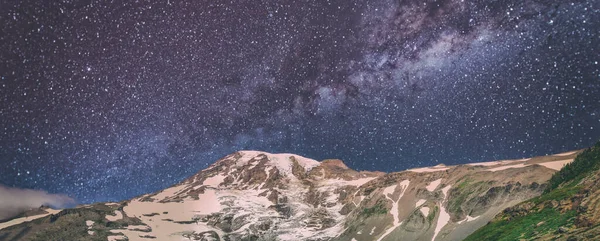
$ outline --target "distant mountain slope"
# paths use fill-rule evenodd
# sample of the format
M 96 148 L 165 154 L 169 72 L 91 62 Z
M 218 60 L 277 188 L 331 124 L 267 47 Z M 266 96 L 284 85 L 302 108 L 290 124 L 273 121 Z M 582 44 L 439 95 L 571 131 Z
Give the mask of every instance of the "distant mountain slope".
M 526 159 L 479 163 L 448 167 L 442 166 L 415 169 L 397 173 L 391 173 L 366 184 L 362 187 L 365 198 L 352 213 L 348 215 L 344 232 L 335 239 L 339 240 L 460 240 L 488 222 L 501 210 L 541 194 L 546 187 L 545 183 L 557 169 L 561 168 L 563 164 L 570 162 L 578 153 L 573 152 L 564 154 Z
M 257 240 L 461 240 L 493 219 L 500 211 L 541 194 L 547 187 L 547 182 L 555 172 L 574 159 L 578 151 L 548 156 L 525 159 L 477 163 L 455 166 L 438 166 L 413 169 L 394 173 L 372 172 L 360 172 L 350 169 L 341 160 L 325 160 L 320 162 L 292 154 L 276 154 L 254 151 L 241 151 L 227 156 L 187 179 L 164 190 L 117 203 L 101 203 L 69 209 L 31 221 L 0 229 L 0 240 Z
M 566 240 L 570 241 L 583 240 L 598 240 L 600 234 L 600 142 L 593 147 L 582 152 L 572 163 L 553 175 L 544 194 L 540 196 L 506 209 L 488 224 L 469 236 L 466 240 Z

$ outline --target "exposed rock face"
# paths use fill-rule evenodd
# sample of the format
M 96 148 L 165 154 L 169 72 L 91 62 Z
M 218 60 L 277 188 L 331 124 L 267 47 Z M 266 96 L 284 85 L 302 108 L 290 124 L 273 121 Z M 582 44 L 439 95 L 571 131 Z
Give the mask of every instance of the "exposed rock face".
M 93 220 L 97 224 L 88 231 L 111 230 L 114 239 L 126 237 L 130 240 L 364 240 L 460 240 L 488 222 L 502 210 L 540 194 L 545 187 L 545 183 L 556 170 L 553 165 L 558 161 L 568 162 L 576 153 L 559 156 L 472 164 L 457 166 L 441 166 L 414 169 L 395 173 L 371 172 L 360 172 L 350 169 L 340 160 L 327 160 L 320 162 L 291 154 L 275 154 L 253 151 L 242 151 L 227 156 L 205 169 L 178 184 L 159 192 L 148 194 L 120 203 L 118 210 L 103 211 L 100 219 Z M 96 226 L 119 218 L 136 221 L 134 226 L 102 229 Z M 0 230 L 0 237 L 12 237 L 14 231 Z M 108 232 L 96 232 L 94 239 L 103 238 Z M 557 203 L 556 206 L 569 206 L 573 203 Z M 599 218 L 591 213 L 589 219 Z M 598 200 L 587 200 L 596 204 Z

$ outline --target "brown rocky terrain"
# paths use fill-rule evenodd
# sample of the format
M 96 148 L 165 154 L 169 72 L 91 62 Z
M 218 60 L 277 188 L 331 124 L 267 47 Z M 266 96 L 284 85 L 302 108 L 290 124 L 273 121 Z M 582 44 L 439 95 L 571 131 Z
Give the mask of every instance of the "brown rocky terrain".
M 357 171 L 350 169 L 340 160 L 331 159 L 320 162 L 292 154 L 275 154 L 253 151 L 242 151 L 227 156 L 194 175 L 167 189 L 118 203 L 95 204 L 62 211 L 36 220 L 13 225 L 0 230 L 0 239 L 37 240 L 58 235 L 50 224 L 67 217 L 74 222 L 81 222 L 81 229 L 73 229 L 72 237 L 81 240 L 345 240 L 460 240 L 486 224 L 504 209 L 540 195 L 546 187 L 546 182 L 563 165 L 573 160 L 578 152 L 526 159 L 476 163 L 466 165 L 425 167 L 392 173 Z M 597 199 L 587 199 L 588 206 L 599 205 Z M 77 219 L 62 212 L 80 213 Z M 597 219 L 597 214 L 590 214 L 589 219 Z

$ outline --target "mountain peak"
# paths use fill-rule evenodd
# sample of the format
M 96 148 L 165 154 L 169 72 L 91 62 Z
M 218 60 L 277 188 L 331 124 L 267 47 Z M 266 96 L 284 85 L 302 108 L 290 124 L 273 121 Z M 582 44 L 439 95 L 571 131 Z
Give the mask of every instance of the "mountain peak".
M 245 150 L 234 153 L 242 156 L 237 161 L 239 166 L 241 164 L 243 165 L 253 161 L 254 160 L 262 159 L 261 156 L 268 159 L 268 164 L 276 167 L 282 171 L 289 169 L 291 170 L 294 160 L 307 171 L 320 164 L 318 161 L 298 155 L 294 154 L 286 153 L 271 153 L 260 151 L 248 150 Z
M 398 172 L 383 173 L 351 170 L 340 159 L 328 159 L 320 162 L 294 154 L 277 154 L 248 150 L 230 154 L 209 167 L 181 182 L 158 192 L 143 195 L 124 202 L 81 206 L 47 218 L 35 225 L 55 225 L 52 230 L 68 230 L 68 222 L 51 220 L 77 220 L 81 225 L 69 235 L 82 235 L 81 240 L 90 238 L 109 240 L 143 237 L 165 240 L 199 239 L 203 238 L 241 240 L 272 235 L 281 240 L 392 240 L 397 236 L 407 240 L 428 240 L 445 241 L 462 239 L 491 220 L 503 209 L 541 194 L 551 176 L 564 165 L 571 162 L 578 152 L 516 160 L 507 160 L 444 166 L 424 167 Z M 0 237 L 14 237 L 25 232 L 31 224 L 23 224 L 15 228 L 0 230 Z M 110 221 L 128 227 L 124 229 L 106 225 Z M 27 239 L 36 233 L 32 232 L 23 238 Z

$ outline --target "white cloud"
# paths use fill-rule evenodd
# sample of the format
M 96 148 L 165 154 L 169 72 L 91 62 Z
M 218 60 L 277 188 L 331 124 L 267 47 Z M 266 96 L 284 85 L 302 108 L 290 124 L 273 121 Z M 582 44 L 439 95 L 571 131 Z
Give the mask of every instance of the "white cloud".
M 50 194 L 45 191 L 41 190 L 25 189 L 13 188 L 0 185 L 0 219 L 5 219 L 18 214 L 23 211 L 33 208 L 39 207 L 43 205 L 47 205 L 56 208 L 62 208 L 73 205 L 75 204 L 75 200 L 65 195 L 57 194 Z

